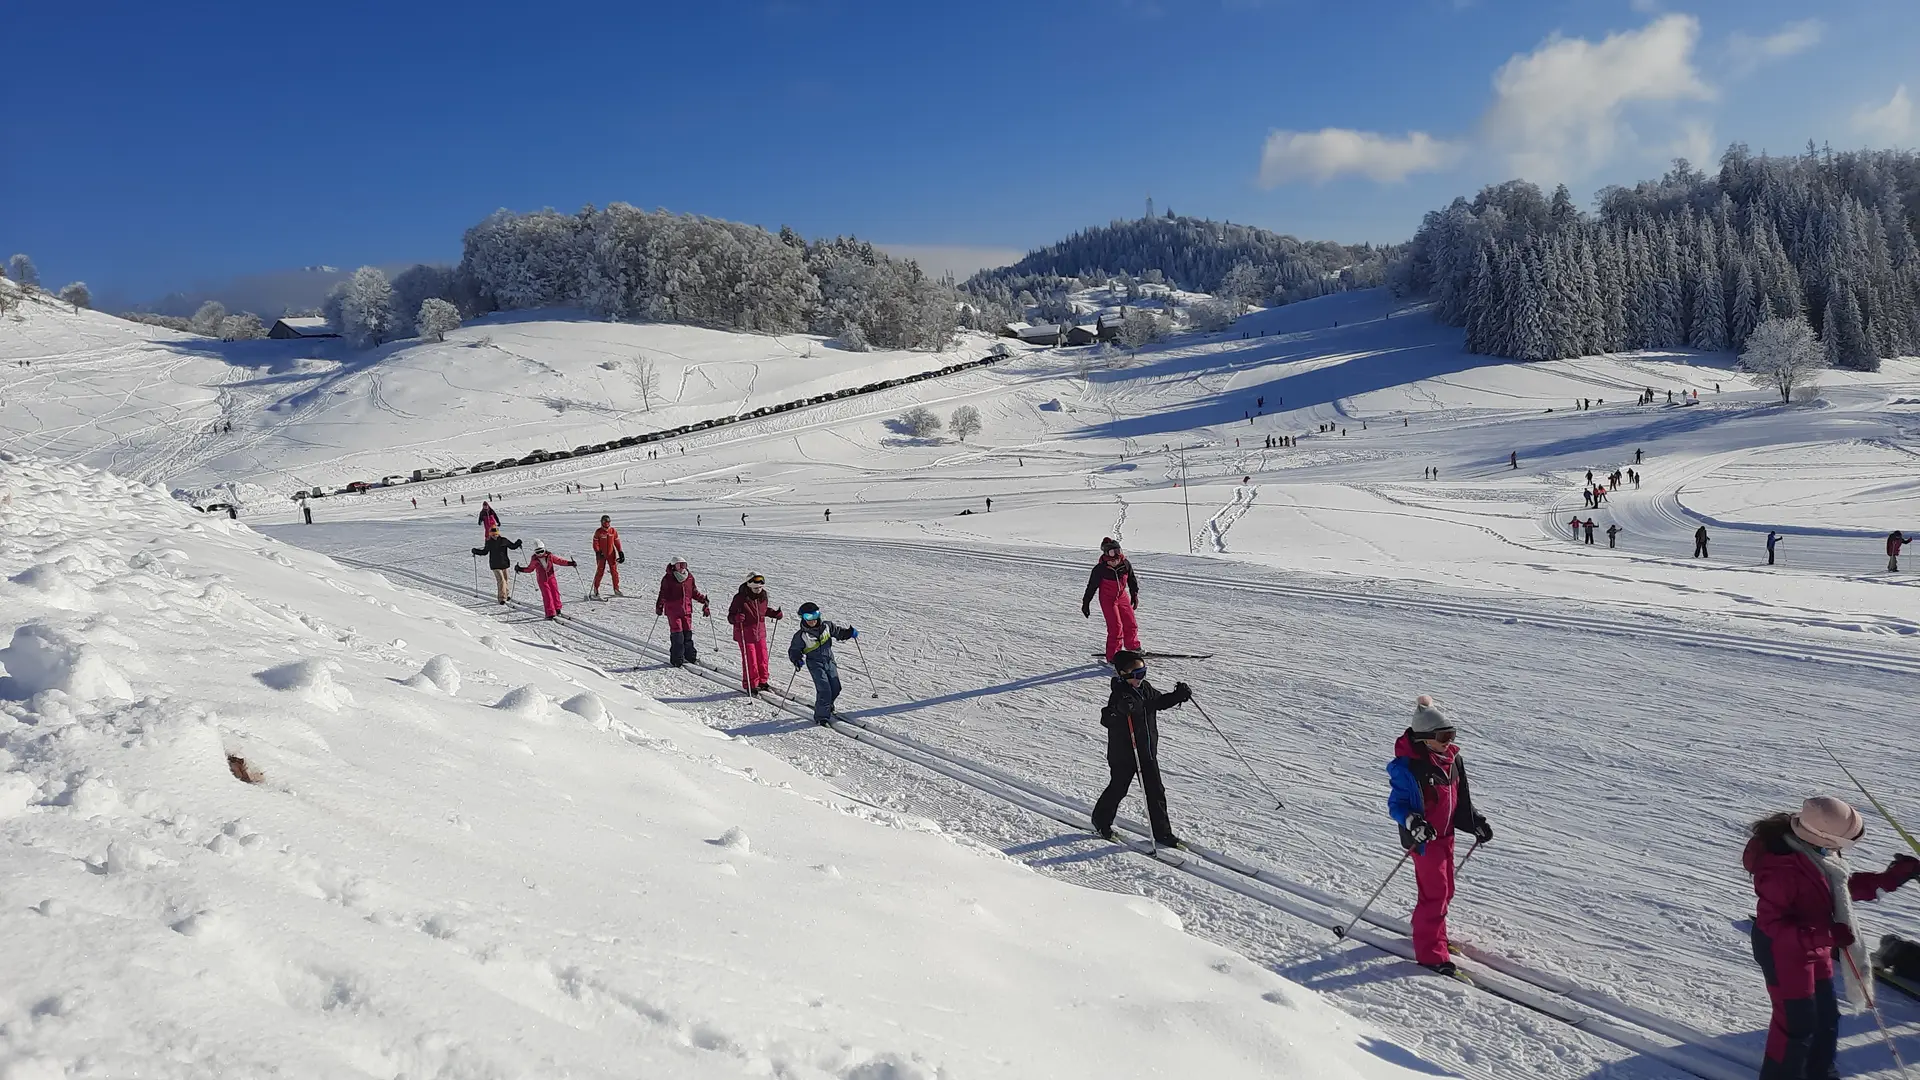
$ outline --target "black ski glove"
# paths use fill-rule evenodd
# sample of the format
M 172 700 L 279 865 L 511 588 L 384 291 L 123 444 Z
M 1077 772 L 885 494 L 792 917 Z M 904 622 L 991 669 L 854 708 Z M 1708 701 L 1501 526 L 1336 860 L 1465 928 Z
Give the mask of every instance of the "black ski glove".
M 1176 703 L 1184 703 L 1191 700 L 1192 696 L 1192 691 L 1188 684 L 1181 682 L 1175 683 L 1173 693 Z
M 1090 609 L 1089 605 L 1083 603 L 1082 610 L 1083 618 L 1090 618 Z
M 1490 842 L 1494 834 L 1490 824 L 1483 816 L 1476 816 L 1472 831 L 1477 843 L 1485 844 Z
M 1422 816 L 1418 814 L 1409 815 L 1404 828 L 1414 845 L 1421 845 L 1433 840 L 1437 834 L 1429 822 Z
M 622 552 L 617 553 L 617 563 L 622 564 L 627 560 L 623 550 Z
M 1895 857 L 1886 869 L 1889 874 L 1898 875 L 1903 883 L 1911 880 L 1920 875 L 1920 859 L 1906 853 Z

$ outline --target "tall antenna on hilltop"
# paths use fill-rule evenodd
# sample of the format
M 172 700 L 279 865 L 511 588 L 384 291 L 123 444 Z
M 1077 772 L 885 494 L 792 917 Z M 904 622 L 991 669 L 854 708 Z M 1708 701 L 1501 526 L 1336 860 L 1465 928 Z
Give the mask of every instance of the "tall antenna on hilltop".
M 1153 200 L 1149 191 L 1146 200 L 1146 210 L 1145 219 L 1151 221 L 1154 217 L 1154 207 Z

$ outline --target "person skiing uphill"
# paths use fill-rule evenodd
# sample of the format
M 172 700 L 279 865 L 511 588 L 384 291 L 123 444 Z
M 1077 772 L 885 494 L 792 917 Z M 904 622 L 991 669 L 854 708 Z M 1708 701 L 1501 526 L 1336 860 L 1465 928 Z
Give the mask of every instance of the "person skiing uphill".
M 614 596 L 622 596 L 619 566 L 625 559 L 624 552 L 617 530 L 611 525 L 610 516 L 602 515 L 598 528 L 592 537 L 592 547 L 595 554 L 596 567 L 592 587 L 593 596 L 599 598 L 603 575 L 610 572 Z
M 1777 813 L 1754 823 L 1742 859 L 1756 894 L 1756 912 L 1751 933 L 1753 955 L 1762 972 L 1773 1008 L 1760 1080 L 1825 1080 L 1838 1075 L 1834 1067 L 1839 1015 L 1833 980 L 1837 968 L 1851 1003 L 1867 1004 L 1869 963 L 1854 921 L 1853 902 L 1874 900 L 1920 875 L 1920 859 L 1902 853 L 1883 872 L 1852 872 L 1842 853 L 1861 839 L 1866 827 L 1856 809 L 1836 797 L 1816 796 L 1805 801 L 1799 814 Z
M 1411 919 L 1415 961 L 1441 974 L 1454 975 L 1446 934 L 1446 918 L 1454 890 L 1454 840 L 1457 829 L 1470 832 L 1478 843 L 1490 842 L 1494 831 L 1473 804 L 1464 763 L 1455 742 L 1456 730 L 1429 695 L 1418 697 L 1412 722 L 1395 744 L 1395 757 L 1387 767 L 1390 783 L 1388 811 L 1399 826 L 1402 847 L 1410 851 L 1417 882 L 1417 901 Z
M 533 573 L 541 594 L 545 618 L 549 620 L 557 618 L 563 607 L 555 569 L 555 565 L 573 567 L 576 563 L 550 553 L 541 541 L 536 540 L 528 565 L 515 567 L 518 573 Z
M 478 523 L 483 531 L 483 537 L 489 529 L 499 528 L 500 520 L 498 514 L 491 506 L 490 501 L 484 500 L 478 516 Z
M 1781 538 L 1777 531 L 1770 530 L 1766 539 L 1767 561 L 1767 565 L 1775 565 L 1775 550 L 1778 543 Z
M 823 724 L 829 723 L 834 715 L 834 705 L 842 689 L 832 646 L 834 640 L 850 640 L 858 638 L 858 630 L 852 626 L 838 627 L 824 619 L 817 604 L 806 601 L 799 609 L 800 627 L 793 636 L 789 649 L 789 657 L 796 670 L 803 666 L 807 667 L 815 687 L 814 721 Z
M 1888 556 L 1888 571 L 1893 572 L 1899 571 L 1898 558 L 1902 547 L 1906 544 L 1913 542 L 1898 529 L 1889 534 L 1886 543 L 1886 548 Z
M 677 667 L 697 660 L 695 638 L 691 629 L 692 607 L 696 601 L 701 604 L 703 617 L 711 617 L 708 597 L 699 591 L 697 583 L 684 559 L 676 557 L 670 561 L 661 581 L 656 601 L 656 615 L 665 614 L 670 632 L 670 665 Z
M 1082 601 L 1082 616 L 1090 618 L 1090 605 L 1097 593 L 1107 628 L 1107 638 L 1104 653 L 1110 663 L 1117 652 L 1123 648 L 1137 652 L 1141 649 L 1135 612 L 1138 600 L 1138 584 L 1136 575 L 1117 541 L 1109 537 L 1101 541 L 1102 554 L 1092 571 Z
M 733 629 L 733 638 L 740 648 L 743 688 L 750 695 L 769 689 L 770 679 L 766 624 L 767 619 L 778 621 L 784 616 L 779 609 L 771 607 L 763 576 L 754 572 L 743 582 L 729 606 L 728 619 Z
M 1120 650 L 1111 657 L 1116 673 L 1110 682 L 1110 696 L 1099 721 L 1107 730 L 1107 756 L 1111 780 L 1096 802 L 1090 819 L 1095 832 L 1106 839 L 1113 839 L 1112 825 L 1120 804 L 1131 787 L 1135 775 L 1139 774 L 1155 844 L 1175 848 L 1181 843 L 1171 828 L 1157 755 L 1158 743 L 1157 714 L 1162 709 L 1178 706 L 1191 699 L 1191 689 L 1183 682 L 1177 682 L 1172 692 L 1160 693 L 1148 681 L 1145 660 L 1134 650 Z
M 496 584 L 497 602 L 503 605 L 510 601 L 512 589 L 512 578 L 509 572 L 513 564 L 508 550 L 522 548 L 522 542 L 517 540 L 507 541 L 496 526 L 488 529 L 487 538 L 483 547 L 472 549 L 475 556 L 486 555 Z

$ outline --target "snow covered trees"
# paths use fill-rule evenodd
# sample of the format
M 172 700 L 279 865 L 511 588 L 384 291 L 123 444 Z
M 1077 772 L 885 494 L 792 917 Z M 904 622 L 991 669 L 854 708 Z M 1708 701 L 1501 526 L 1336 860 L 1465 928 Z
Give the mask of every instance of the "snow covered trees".
M 258 339 L 266 337 L 266 329 L 259 317 L 248 311 L 235 315 L 228 316 L 219 321 L 218 336 L 223 341 L 229 342 Z
M 1132 350 L 1159 340 L 1165 333 L 1164 323 L 1158 315 L 1151 311 L 1140 308 L 1130 308 L 1124 313 L 1119 333 L 1119 343 Z
M 1808 385 L 1818 371 L 1829 366 L 1828 355 L 1805 320 L 1796 316 L 1789 319 L 1770 319 L 1759 324 L 1749 337 L 1740 358 L 1744 369 L 1764 378 L 1777 389 L 1783 402 L 1790 401 L 1795 389 Z
M 58 295 L 61 300 L 70 304 L 75 313 L 82 308 L 91 308 L 92 300 L 90 290 L 84 282 L 76 281 L 68 284 L 59 291 Z
M 418 325 L 418 314 L 427 299 L 440 299 L 455 307 L 456 320 L 458 316 L 458 287 L 454 270 L 445 266 L 417 264 L 403 271 L 392 279 L 393 297 L 391 306 L 394 318 L 392 333 L 394 338 L 444 333 L 444 331 L 428 331 Z
M 916 438 L 931 438 L 939 433 L 943 425 L 938 416 L 925 406 L 916 406 L 901 417 L 897 424 L 899 429 Z
M 956 409 L 949 420 L 949 428 L 963 443 L 970 436 L 978 433 L 982 427 L 981 417 L 976 407 L 969 405 L 963 405 Z
M 39 278 L 37 269 L 30 257 L 23 253 L 17 253 L 9 258 L 5 275 L 24 288 L 32 288 L 39 286 Z
M 376 267 L 364 266 L 357 270 L 338 293 L 339 301 L 336 329 L 357 348 L 370 348 L 391 338 L 394 320 L 392 311 L 393 289 L 385 274 Z
M 1920 250 L 1914 240 L 1920 209 L 1920 154 L 1890 151 L 1755 158 L 1737 144 L 1723 157 L 1718 175 L 1706 175 L 1681 162 L 1660 180 L 1600 192 L 1596 216 L 1583 215 L 1558 191 L 1550 202 L 1531 184 L 1509 181 L 1429 214 L 1391 274 L 1398 290 L 1429 295 L 1440 321 L 1464 327 L 1469 351 L 1520 358 L 1562 358 L 1607 351 L 1688 347 L 1704 350 L 1741 349 L 1762 322 L 1802 317 L 1817 332 L 1833 365 L 1871 371 L 1882 358 L 1920 350 Z
M 225 305 L 215 300 L 208 300 L 202 304 L 190 321 L 192 332 L 213 338 L 219 336 L 221 322 L 226 318 L 228 313 Z
M 651 359 L 642 355 L 631 360 L 630 376 L 642 400 L 643 410 L 650 412 L 654 402 L 660 395 L 661 379 L 655 364 Z
M 1237 298 L 1203 300 L 1188 306 L 1187 312 L 1190 328 L 1202 332 L 1214 332 L 1224 330 L 1233 325 L 1244 311 L 1242 303 Z
M 452 302 L 438 297 L 430 297 L 420 302 L 414 322 L 418 334 L 422 337 L 431 337 L 435 342 L 444 341 L 446 333 L 461 326 L 460 312 Z

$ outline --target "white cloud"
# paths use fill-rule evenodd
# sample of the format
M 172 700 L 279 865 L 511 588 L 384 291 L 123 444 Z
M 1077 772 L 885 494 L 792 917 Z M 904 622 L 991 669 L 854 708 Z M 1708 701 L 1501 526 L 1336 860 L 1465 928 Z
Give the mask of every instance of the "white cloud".
M 1628 122 L 1629 107 L 1709 100 L 1715 93 L 1700 77 L 1692 62 L 1700 24 L 1691 15 L 1671 14 L 1657 18 L 1642 29 L 1613 34 L 1598 43 L 1554 35 L 1531 53 L 1514 55 L 1494 75 L 1495 100 L 1483 120 L 1483 131 L 1491 146 L 1506 153 L 1516 173 L 1533 180 L 1563 180 L 1583 176 L 1614 158 L 1622 146 L 1639 145 L 1641 135 Z
M 1660 0 L 1629 0 L 1629 6 L 1634 12 L 1642 14 L 1656 14 L 1660 12 L 1661 8 Z
M 1871 140 L 1879 143 L 1906 146 L 1920 139 L 1920 127 L 1916 127 L 1914 107 L 1905 84 L 1900 84 L 1889 100 L 1879 105 L 1863 105 L 1853 115 L 1853 127 Z
M 1462 148 L 1419 131 L 1399 136 L 1328 127 L 1317 132 L 1271 131 L 1262 152 L 1259 179 L 1266 188 L 1301 179 L 1322 182 L 1344 175 L 1361 175 L 1380 182 L 1397 182 L 1414 173 L 1441 169 L 1456 160 Z
M 1726 50 L 1735 75 L 1747 75 L 1767 62 L 1792 56 L 1816 46 L 1824 35 L 1825 25 L 1816 17 L 1788 23 L 1771 35 L 1755 37 L 1740 31 L 1729 36 Z

